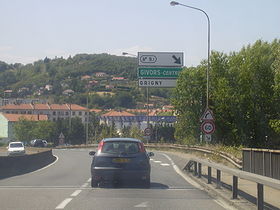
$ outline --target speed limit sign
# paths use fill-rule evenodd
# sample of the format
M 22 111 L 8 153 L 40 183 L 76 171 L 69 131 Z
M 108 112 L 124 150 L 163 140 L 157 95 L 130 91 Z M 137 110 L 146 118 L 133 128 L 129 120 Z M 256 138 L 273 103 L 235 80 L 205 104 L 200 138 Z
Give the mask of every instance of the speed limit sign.
M 215 126 L 214 122 L 210 121 L 206 121 L 202 123 L 201 128 L 202 132 L 206 134 L 212 134 L 215 130 Z

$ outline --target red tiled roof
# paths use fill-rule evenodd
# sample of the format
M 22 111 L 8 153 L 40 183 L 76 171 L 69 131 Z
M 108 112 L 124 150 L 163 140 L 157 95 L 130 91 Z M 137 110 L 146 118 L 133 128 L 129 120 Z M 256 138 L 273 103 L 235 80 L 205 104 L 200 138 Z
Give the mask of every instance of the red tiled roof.
M 33 107 L 34 105 L 34 109 L 39 110 L 49 110 L 50 108 L 51 107 L 47 104 L 34 104 Z
M 103 116 L 136 116 L 133 114 L 129 113 L 125 111 L 113 111 L 113 110 L 109 112 L 102 115 Z
M 98 113 L 103 111 L 100 109 L 90 109 L 90 112 L 95 112 Z
M 50 104 L 51 109 L 54 110 L 69 110 L 68 106 L 65 104 Z
M 71 110 L 80 111 L 88 111 L 88 109 L 79 105 L 75 104 L 71 104 Z M 70 104 L 66 104 L 69 106 L 70 108 Z
M 33 106 L 30 104 L 18 104 L 20 105 L 12 104 L 7 104 L 7 105 L 0 107 L 4 110 L 8 110 L 12 109 L 17 110 L 33 110 Z
M 34 110 L 32 109 L 39 110 L 50 110 L 48 109 L 55 110 L 70 110 L 70 106 L 71 106 L 71 110 L 78 111 L 87 111 L 88 109 L 79 105 L 75 104 L 38 104 L 21 104 L 17 105 L 13 104 L 7 104 L 9 105 L 2 106 L 1 109 L 4 110 Z
M 25 114 L 23 115 L 19 114 L 2 114 L 8 121 L 15 122 L 19 121 L 22 117 L 23 118 L 27 120 L 36 121 L 48 120 L 48 116 L 46 115 L 31 115 Z

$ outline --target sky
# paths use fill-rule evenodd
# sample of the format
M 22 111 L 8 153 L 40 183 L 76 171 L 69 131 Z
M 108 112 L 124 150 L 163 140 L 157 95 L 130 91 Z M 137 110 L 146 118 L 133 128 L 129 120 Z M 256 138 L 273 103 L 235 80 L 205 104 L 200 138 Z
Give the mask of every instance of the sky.
M 61 57 L 67 58 L 82 53 L 96 54 L 105 53 L 121 56 L 123 51 L 134 55 L 138 52 L 183 52 L 185 57 L 185 66 L 197 66 L 203 59 L 207 59 L 207 18 L 202 12 L 182 6 L 170 6 L 170 0 L 35 0 L 0 0 L 0 60 L 9 63 L 32 63 L 38 59 Z M 204 10 L 210 18 L 210 49 L 216 51 L 227 53 L 238 51 L 243 47 L 253 43 L 259 39 L 270 42 L 280 38 L 280 0 L 179 0 L 178 2 Z

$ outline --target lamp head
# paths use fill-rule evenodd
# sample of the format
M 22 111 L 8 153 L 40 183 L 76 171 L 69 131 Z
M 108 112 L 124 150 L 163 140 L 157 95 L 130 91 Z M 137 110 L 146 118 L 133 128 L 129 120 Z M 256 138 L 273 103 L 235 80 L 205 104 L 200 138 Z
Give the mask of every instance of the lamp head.
M 179 3 L 175 1 L 171 1 L 170 4 L 171 6 L 175 6 L 180 4 Z

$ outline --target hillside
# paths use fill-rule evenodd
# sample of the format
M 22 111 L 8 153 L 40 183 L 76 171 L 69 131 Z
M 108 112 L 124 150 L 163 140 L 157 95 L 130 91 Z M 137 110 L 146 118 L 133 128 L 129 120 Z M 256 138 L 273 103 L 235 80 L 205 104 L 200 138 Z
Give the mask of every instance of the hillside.
M 43 98 L 55 103 L 72 102 L 82 104 L 86 104 L 86 96 L 89 92 L 89 103 L 90 107 L 107 108 L 121 107 L 126 108 L 132 108 L 139 104 L 145 103 L 145 89 L 137 88 L 137 62 L 136 58 L 117 56 L 106 54 L 78 54 L 73 57 L 65 58 L 58 58 L 52 59 L 46 58 L 27 65 L 19 64 L 7 64 L 0 61 L 0 89 L 2 98 Z M 150 92 L 162 98 L 160 105 L 170 103 L 165 99 L 170 97 L 170 91 L 157 89 Z M 100 95 L 99 92 L 109 93 Z

